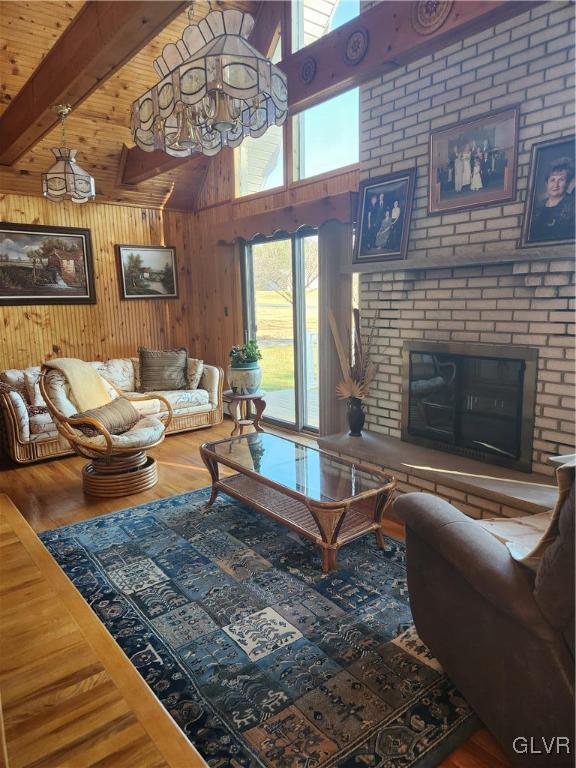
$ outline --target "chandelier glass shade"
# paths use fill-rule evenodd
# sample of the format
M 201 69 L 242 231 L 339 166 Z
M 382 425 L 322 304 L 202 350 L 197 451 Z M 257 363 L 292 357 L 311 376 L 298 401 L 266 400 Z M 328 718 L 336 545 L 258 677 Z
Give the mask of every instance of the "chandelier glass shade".
M 74 162 L 78 150 L 72 150 L 66 147 L 51 148 L 57 162 L 46 172 L 42 174 L 43 195 L 52 201 L 58 202 L 69 196 L 74 203 L 83 203 L 95 198 L 95 183 L 93 178 Z
M 51 149 L 56 161 L 47 172 L 42 174 L 42 187 L 43 195 L 53 202 L 59 202 L 67 197 L 76 203 L 84 203 L 95 198 L 95 183 L 93 178 L 76 163 L 77 150 L 66 148 L 64 120 L 71 110 L 70 105 L 59 105 L 54 108 L 60 117 L 62 128 L 62 146 Z
M 287 77 L 268 59 L 256 50 L 247 40 L 254 25 L 253 17 L 235 9 L 211 11 L 200 23 L 187 26 L 180 40 L 167 45 L 153 65 L 161 80 L 133 103 L 131 125 L 134 142 L 145 151 L 161 150 L 178 158 L 201 152 L 209 156 L 217 154 L 224 146 L 237 147 L 246 136 L 259 137 L 272 125 L 283 125 L 287 116 Z

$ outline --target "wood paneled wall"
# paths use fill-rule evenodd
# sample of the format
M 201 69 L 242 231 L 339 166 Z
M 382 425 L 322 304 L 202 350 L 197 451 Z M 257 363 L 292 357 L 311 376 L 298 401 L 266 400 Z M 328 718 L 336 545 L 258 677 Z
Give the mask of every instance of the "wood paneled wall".
M 191 354 L 221 364 L 225 360 L 227 336 L 235 337 L 235 329 L 230 329 L 232 311 L 225 317 L 223 300 L 238 289 L 234 281 L 234 262 L 229 253 L 211 254 L 205 263 L 189 213 L 93 203 L 78 206 L 71 203 L 53 204 L 42 198 L 27 196 L 7 195 L 0 198 L 0 220 L 15 223 L 71 226 L 89 228 L 91 233 L 97 303 L 92 305 L 40 305 L 0 307 L 0 368 L 29 366 L 56 356 L 73 356 L 88 360 L 134 355 L 140 344 L 154 348 L 186 346 Z M 121 300 L 114 246 L 120 243 L 148 245 L 163 244 L 176 246 L 178 265 L 179 299 Z
M 313 179 L 296 183 L 289 187 L 237 199 L 220 197 L 220 201 L 209 204 L 194 215 L 197 228 L 210 233 L 216 240 L 218 236 L 218 225 L 222 222 L 269 214 L 271 225 L 269 232 L 273 231 L 275 212 L 288 207 L 337 195 L 341 193 L 358 191 L 359 169 L 353 166 L 340 171 Z M 216 199 L 219 191 L 232 195 L 228 169 L 225 164 L 215 165 L 209 168 L 202 195 L 204 200 Z M 220 168 L 222 175 L 219 179 L 215 176 L 214 168 Z
M 50 305 L 0 306 L 0 369 L 26 367 L 56 356 L 72 356 L 87 360 L 134 355 L 139 344 L 154 348 L 186 346 L 191 354 L 211 363 L 226 367 L 230 346 L 243 340 L 241 277 L 239 249 L 231 245 L 220 245 L 219 226 L 224 221 L 268 212 L 273 222 L 275 211 L 291 205 L 357 189 L 358 172 L 349 170 L 314 182 L 302 183 L 289 190 L 215 204 L 195 214 L 177 211 L 98 203 L 75 205 L 70 202 L 55 204 L 39 197 L 11 194 L 0 196 L 0 220 L 8 222 L 89 228 L 91 232 L 97 303 L 92 305 Z M 120 296 L 115 247 L 119 243 L 147 245 L 162 244 L 175 246 L 178 260 L 179 299 L 122 300 Z M 221 187 L 213 178 L 212 195 L 229 188 L 228 170 L 223 162 L 221 169 L 224 175 Z

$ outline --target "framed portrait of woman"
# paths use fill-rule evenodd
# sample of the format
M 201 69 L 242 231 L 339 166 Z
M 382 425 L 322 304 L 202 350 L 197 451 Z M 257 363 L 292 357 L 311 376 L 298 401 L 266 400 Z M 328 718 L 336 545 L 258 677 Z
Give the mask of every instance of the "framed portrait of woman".
M 575 135 L 537 143 L 532 146 L 529 180 L 524 213 L 521 247 L 533 246 L 571 244 L 576 241 L 575 206 Z
M 357 235 L 355 240 L 354 263 L 361 263 L 392 259 L 405 259 L 407 254 L 407 246 L 414 191 L 416 168 L 406 170 L 367 180 L 360 182 L 357 221 Z

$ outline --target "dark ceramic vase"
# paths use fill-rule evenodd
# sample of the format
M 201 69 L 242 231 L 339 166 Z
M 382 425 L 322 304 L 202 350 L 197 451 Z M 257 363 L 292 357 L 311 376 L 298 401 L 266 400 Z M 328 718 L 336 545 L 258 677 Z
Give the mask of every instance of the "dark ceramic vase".
M 363 427 L 365 422 L 365 413 L 362 406 L 362 402 L 359 398 L 351 397 L 347 399 L 347 413 L 350 430 L 349 435 L 352 436 L 361 436 Z

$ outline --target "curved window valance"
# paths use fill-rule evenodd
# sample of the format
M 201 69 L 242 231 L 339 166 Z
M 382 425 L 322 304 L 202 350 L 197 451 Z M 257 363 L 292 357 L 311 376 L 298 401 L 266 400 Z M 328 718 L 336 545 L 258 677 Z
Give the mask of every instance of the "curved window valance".
M 335 195 L 329 196 L 247 216 L 218 224 L 218 238 L 220 242 L 234 242 L 241 239 L 248 241 L 258 237 L 269 237 L 275 234 L 284 232 L 293 233 L 305 227 L 318 228 L 328 220 L 335 220 L 345 223 L 353 223 L 356 210 L 356 193 L 346 192 Z

